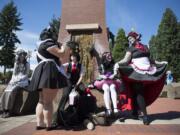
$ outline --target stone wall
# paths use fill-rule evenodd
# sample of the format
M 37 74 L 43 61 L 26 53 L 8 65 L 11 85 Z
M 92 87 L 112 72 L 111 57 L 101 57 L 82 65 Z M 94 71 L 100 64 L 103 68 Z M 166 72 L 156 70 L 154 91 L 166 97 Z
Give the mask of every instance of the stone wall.
M 8 85 L 0 85 L 0 96 L 1 96 L 4 90 L 7 86 Z
M 160 96 L 162 97 L 166 97 L 176 99 L 180 98 L 180 82 L 176 83 L 173 83 L 168 85 L 164 85 L 164 87 Z
M 30 92 L 32 93 L 27 92 L 22 89 L 19 89 L 19 90 L 16 95 L 16 99 L 14 104 L 13 111 L 14 114 L 21 115 L 35 113 L 35 109 L 39 98 L 38 96 L 38 92 Z M 0 96 L 1 96 L 7 86 L 8 85 L 0 85 Z M 0 104 L 0 109 L 1 107 L 1 102 Z

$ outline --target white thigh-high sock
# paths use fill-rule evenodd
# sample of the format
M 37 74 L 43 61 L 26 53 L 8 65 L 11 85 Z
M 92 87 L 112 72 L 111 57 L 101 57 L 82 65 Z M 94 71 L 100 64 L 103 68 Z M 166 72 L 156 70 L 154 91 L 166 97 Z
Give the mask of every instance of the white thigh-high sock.
M 118 112 L 117 105 L 117 95 L 116 88 L 115 84 L 111 84 L 110 87 L 110 89 L 111 97 L 114 109 L 114 112 Z
M 108 84 L 103 84 L 102 88 L 104 92 L 104 100 L 106 108 L 109 114 L 111 112 L 110 109 L 110 90 Z

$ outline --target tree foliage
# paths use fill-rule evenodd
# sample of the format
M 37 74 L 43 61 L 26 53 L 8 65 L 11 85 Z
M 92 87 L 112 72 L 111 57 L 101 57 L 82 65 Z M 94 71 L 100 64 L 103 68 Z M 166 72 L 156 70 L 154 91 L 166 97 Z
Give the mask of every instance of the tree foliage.
M 126 50 L 128 47 L 128 41 L 126 37 L 125 32 L 123 29 L 119 29 L 119 30 L 116 37 L 115 44 L 115 45 L 112 52 L 113 57 L 115 61 L 119 61 L 120 60 L 124 57 Z
M 1 45 L 0 54 L 0 66 L 4 66 L 4 75 L 5 73 L 7 68 L 12 68 L 14 64 L 15 52 L 16 47 L 15 44 L 17 43 L 21 43 L 16 34 L 16 31 L 20 31 L 21 30 L 20 26 L 22 25 L 20 15 L 20 13 L 18 13 L 17 8 L 14 4 L 15 3 L 11 2 L 4 6 L 0 13 L 0 47 Z
M 157 58 L 157 54 L 158 56 L 156 49 L 156 37 L 157 36 L 153 35 L 150 40 L 149 43 L 150 50 L 151 58 L 156 60 Z
M 163 60 L 168 61 L 169 71 L 170 69 L 173 73 L 175 77 L 175 78 L 180 79 L 180 63 L 179 65 L 180 59 L 180 28 L 179 24 L 175 15 L 171 9 L 167 8 L 163 15 L 161 22 L 158 29 L 157 35 L 152 37 L 149 43 L 151 51 L 153 54 L 154 58 L 157 58 L 155 59 L 161 61 Z

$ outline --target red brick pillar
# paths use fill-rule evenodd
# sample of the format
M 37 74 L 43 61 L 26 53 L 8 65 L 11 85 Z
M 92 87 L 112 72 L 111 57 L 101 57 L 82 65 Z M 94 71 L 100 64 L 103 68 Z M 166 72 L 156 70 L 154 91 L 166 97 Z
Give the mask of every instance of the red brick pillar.
M 72 32 L 73 33 L 77 33 L 81 34 L 86 33 L 92 33 L 93 35 L 93 42 L 95 46 L 95 48 L 99 55 L 101 56 L 102 52 L 109 51 L 109 45 L 108 41 L 107 32 L 105 13 L 105 0 L 62 0 L 62 6 L 61 23 L 59 37 L 59 41 L 63 43 L 64 44 L 71 39 Z M 62 61 L 64 62 L 68 60 L 68 54 L 67 52 Z

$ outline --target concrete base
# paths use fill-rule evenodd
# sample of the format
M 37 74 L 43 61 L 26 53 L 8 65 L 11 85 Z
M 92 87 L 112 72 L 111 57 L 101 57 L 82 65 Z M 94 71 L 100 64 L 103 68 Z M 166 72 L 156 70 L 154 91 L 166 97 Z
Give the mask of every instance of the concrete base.
M 173 84 L 165 85 L 164 86 L 162 92 L 161 91 L 160 97 L 162 97 L 176 99 L 180 98 L 180 83 L 171 83 Z
M 167 86 L 167 97 L 170 98 L 175 99 L 180 98 L 180 83 L 173 83 L 168 85 Z
M 167 88 L 168 90 L 167 85 L 164 85 L 163 89 L 159 96 L 160 97 L 167 98 Z
M 38 101 L 39 99 L 39 97 L 38 92 L 29 92 L 31 93 L 22 90 L 22 91 L 19 92 L 16 96 L 15 106 L 14 106 L 13 110 L 15 114 L 19 114 L 22 115 L 35 113 L 35 109 Z
M 16 95 L 16 98 L 12 112 L 13 113 L 16 115 L 20 115 L 31 114 L 35 112 L 35 110 L 37 103 L 39 99 L 38 92 L 30 92 L 30 93 L 23 90 L 24 89 L 19 89 L 19 90 Z M 8 86 L 6 85 L 0 85 L 0 98 L 1 96 L 4 91 L 4 89 Z M 2 109 L 1 104 L 0 102 L 0 110 Z

